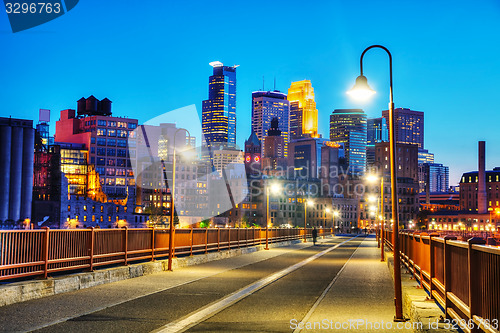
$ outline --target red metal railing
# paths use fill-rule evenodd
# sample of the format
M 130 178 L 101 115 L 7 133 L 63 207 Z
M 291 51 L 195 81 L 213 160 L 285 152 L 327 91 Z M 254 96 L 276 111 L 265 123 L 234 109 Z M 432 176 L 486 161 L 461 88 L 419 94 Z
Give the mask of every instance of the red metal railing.
M 168 257 L 169 245 L 169 230 L 152 228 L 134 229 L 125 227 L 121 229 L 100 229 L 96 228 L 63 230 L 51 230 L 47 228 L 40 230 L 0 230 L 0 281 L 32 276 L 42 276 L 46 278 L 50 273 L 88 269 L 92 270 L 97 267 L 106 265 L 121 264 L 126 265 L 133 262 L 151 260 Z M 265 244 L 266 238 L 266 228 L 201 228 L 197 229 L 175 229 L 175 255 L 190 255 L 250 246 Z M 271 228 L 268 231 L 268 242 L 273 243 L 304 238 L 304 228 L 285 229 Z M 332 229 L 318 229 L 318 236 L 332 235 Z M 307 236 L 311 236 L 312 229 L 306 229 Z
M 479 328 L 485 332 L 498 332 L 500 313 L 500 247 L 487 245 L 484 239 L 477 237 L 470 238 L 467 242 L 463 241 L 458 241 L 456 236 L 447 235 L 441 238 L 438 233 L 413 233 L 403 232 L 399 234 L 401 260 L 434 300 L 440 304 L 444 310 L 447 318 L 455 321 L 462 330 L 468 332 L 479 332 Z M 392 231 L 386 231 L 386 244 L 392 248 Z

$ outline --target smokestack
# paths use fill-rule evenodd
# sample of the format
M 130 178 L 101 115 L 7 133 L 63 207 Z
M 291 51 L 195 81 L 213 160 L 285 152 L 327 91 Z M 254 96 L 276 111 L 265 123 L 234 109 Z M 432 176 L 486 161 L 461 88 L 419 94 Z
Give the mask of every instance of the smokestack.
M 487 206 L 486 180 L 485 167 L 485 141 L 479 141 L 478 152 L 478 194 L 477 198 L 478 206 L 478 214 L 484 214 L 488 213 Z

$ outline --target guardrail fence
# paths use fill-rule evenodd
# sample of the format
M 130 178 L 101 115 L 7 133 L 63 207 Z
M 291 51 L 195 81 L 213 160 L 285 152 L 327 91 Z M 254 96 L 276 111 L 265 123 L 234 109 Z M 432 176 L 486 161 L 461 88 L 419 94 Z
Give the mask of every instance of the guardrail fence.
M 438 233 L 413 233 L 403 232 L 399 234 L 401 260 L 434 300 L 443 308 L 448 319 L 454 320 L 458 327 L 467 332 L 498 332 L 500 316 L 500 247 L 485 245 L 486 241 L 482 238 L 472 237 L 466 242 L 457 240 L 456 236 L 445 236 L 441 238 Z M 392 248 L 392 231 L 386 231 L 385 238 L 387 245 Z
M 100 266 L 119 264 L 126 265 L 133 262 L 159 259 L 168 257 L 169 247 L 169 229 L 148 228 L 134 229 L 125 227 L 120 229 L 101 229 L 97 228 L 81 229 L 53 230 L 46 228 L 39 230 L 0 230 L 0 281 L 32 276 L 41 276 L 47 278 L 48 274 L 66 271 L 93 269 Z M 175 255 L 190 255 L 250 246 L 265 244 L 266 240 L 266 228 L 196 228 L 194 229 L 176 229 L 174 240 Z M 312 229 L 294 228 L 268 228 L 268 242 L 272 243 L 304 238 L 305 231 L 310 238 Z M 318 236 L 332 235 L 332 229 L 318 229 Z

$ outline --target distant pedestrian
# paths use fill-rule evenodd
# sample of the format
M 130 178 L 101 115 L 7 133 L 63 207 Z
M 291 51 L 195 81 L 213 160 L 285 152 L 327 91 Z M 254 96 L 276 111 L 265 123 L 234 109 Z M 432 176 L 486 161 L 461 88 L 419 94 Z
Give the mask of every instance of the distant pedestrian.
M 313 227 L 312 234 L 313 240 L 313 244 L 316 245 L 317 238 L 318 234 L 318 232 L 316 228 L 317 227 Z

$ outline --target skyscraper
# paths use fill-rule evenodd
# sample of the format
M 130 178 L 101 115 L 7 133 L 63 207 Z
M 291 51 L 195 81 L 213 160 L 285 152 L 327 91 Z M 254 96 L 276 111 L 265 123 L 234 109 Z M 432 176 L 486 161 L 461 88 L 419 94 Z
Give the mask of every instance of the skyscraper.
M 396 142 L 399 143 L 418 144 L 418 148 L 424 148 L 424 113 L 420 111 L 414 111 L 407 108 L 394 108 Z M 386 120 L 389 124 L 389 111 L 387 110 L 382 111 L 382 115 Z
M 448 167 L 438 163 L 426 163 L 422 164 L 419 164 L 419 192 L 426 192 L 428 187 L 430 193 L 441 192 L 447 192 L 449 188 L 449 169 Z
M 371 118 L 367 119 L 367 144 L 366 153 L 367 165 L 372 165 L 375 161 L 375 143 L 380 142 L 384 142 L 388 141 L 388 129 L 386 119 L 382 117 L 378 118 Z
M 271 126 L 272 119 L 277 118 L 278 122 L 278 128 L 281 132 L 284 142 L 284 157 L 287 157 L 287 150 L 290 139 L 289 130 L 289 121 L 290 103 L 287 99 L 287 95 L 278 91 L 257 91 L 252 93 L 252 128 L 263 145 L 264 143 L 264 139 L 268 136 L 268 132 Z
M 291 140 L 306 137 L 318 138 L 318 112 L 314 98 L 314 91 L 310 80 L 304 80 L 302 81 L 292 82 L 291 86 L 288 91 L 288 99 L 290 102 L 290 130 Z
M 281 175 L 283 170 L 286 170 L 287 162 L 285 155 L 285 142 L 283 134 L 279 128 L 279 121 L 276 117 L 271 120 L 271 126 L 268 131 L 268 135 L 264 139 L 262 155 L 262 169 L 265 174 L 270 175 Z
M 209 94 L 208 99 L 203 101 L 202 106 L 202 129 L 204 137 L 204 147 L 211 149 L 214 145 L 218 146 L 222 145 L 232 147 L 236 145 L 236 66 L 224 66 L 220 61 L 215 61 L 210 63 L 213 68 L 213 75 L 209 77 Z
M 364 172 L 366 168 L 366 155 L 367 133 L 367 117 L 363 110 L 359 109 L 335 109 L 330 116 L 330 140 L 334 142 L 343 144 L 345 153 L 345 157 L 348 167 L 347 172 L 351 174 Z

